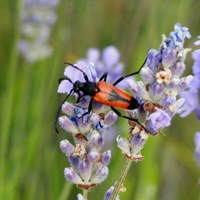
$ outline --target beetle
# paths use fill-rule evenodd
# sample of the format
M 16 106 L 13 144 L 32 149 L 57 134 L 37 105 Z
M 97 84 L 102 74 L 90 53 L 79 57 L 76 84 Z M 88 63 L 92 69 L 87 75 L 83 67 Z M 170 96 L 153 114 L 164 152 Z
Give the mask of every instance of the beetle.
M 77 98 L 76 103 L 80 102 L 85 96 L 90 96 L 91 98 L 89 102 L 88 111 L 84 113 L 81 117 L 91 112 L 92 108 L 93 101 L 110 106 L 113 111 L 120 117 L 126 118 L 126 119 L 134 121 L 145 130 L 149 133 L 149 132 L 143 125 L 138 122 L 138 120 L 127 116 L 120 113 L 117 109 L 129 110 L 133 110 L 139 107 L 140 105 L 136 98 L 135 98 L 130 94 L 124 90 L 120 89 L 121 88 L 116 87 L 117 84 L 126 78 L 134 75 L 139 74 L 140 71 L 145 64 L 147 59 L 146 58 L 144 62 L 138 71 L 132 73 L 125 76 L 123 76 L 119 78 L 112 84 L 106 82 L 107 77 L 108 73 L 106 72 L 102 75 L 97 83 L 95 82 L 90 81 L 86 73 L 81 69 L 77 67 L 77 66 L 67 62 L 64 63 L 82 72 L 85 82 L 82 82 L 78 80 L 73 83 L 70 78 L 67 77 L 58 79 L 60 84 L 63 80 L 68 80 L 73 86 L 73 87 L 64 100 L 59 108 L 58 112 L 56 116 L 55 127 L 56 127 L 57 122 L 61 108 L 63 104 L 73 92 L 78 94 Z M 59 133 L 58 132 L 57 128 L 55 128 L 57 133 Z

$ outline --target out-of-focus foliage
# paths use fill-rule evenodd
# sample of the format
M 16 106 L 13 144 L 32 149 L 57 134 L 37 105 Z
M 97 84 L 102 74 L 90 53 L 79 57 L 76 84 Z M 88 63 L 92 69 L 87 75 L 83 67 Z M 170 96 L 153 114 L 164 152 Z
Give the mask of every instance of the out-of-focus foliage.
M 78 58 L 84 58 L 88 48 L 93 47 L 101 49 L 109 45 L 115 45 L 121 52 L 122 61 L 126 64 L 126 73 L 135 71 L 143 62 L 149 48 L 157 48 L 160 43 L 162 33 L 168 34 L 177 22 L 189 28 L 193 39 L 187 40 L 187 48 L 194 47 L 193 43 L 200 34 L 199 24 L 200 20 L 199 8 L 200 2 L 193 0 L 162 1 L 156 0 L 142 0 L 94 1 L 62 0 L 57 8 L 57 21 L 52 30 L 50 40 L 53 50 L 51 57 L 34 63 L 27 63 L 19 53 L 17 46 L 20 36 L 20 17 L 23 7 L 23 1 L 0 1 L 0 6 L 0 70 L 0 105 L 1 109 L 0 122 L 0 199 L 10 200 L 8 199 L 23 200 L 34 199 L 41 200 L 45 199 L 52 200 L 77 199 L 76 194 L 80 191 L 65 181 L 63 171 L 68 164 L 67 159 L 61 152 L 59 148 L 59 141 L 65 138 L 70 139 L 70 135 L 63 132 L 59 135 L 55 134 L 54 125 L 54 120 L 58 107 L 64 96 L 57 94 L 58 80 L 63 74 L 65 60 L 74 63 Z M 128 190 L 121 195 L 121 199 L 153 200 L 157 199 L 162 200 L 196 199 L 199 195 L 199 189 L 197 183 L 200 172 L 194 160 L 194 146 L 193 142 L 194 132 L 200 130 L 199 122 L 192 115 L 184 119 L 178 117 L 174 119 L 171 127 L 163 131 L 166 136 L 162 135 L 150 138 L 144 148 L 143 153 L 145 160 L 133 165 L 124 185 Z M 122 166 L 124 160 L 114 140 L 112 147 L 112 158 L 110 165 L 110 173 L 108 179 L 102 184 L 91 191 L 88 199 L 102 200 L 105 192 L 114 182 Z M 127 121 L 122 119 L 117 122 L 121 134 L 127 134 Z M 186 60 L 188 74 L 192 65 L 192 60 L 189 53 Z

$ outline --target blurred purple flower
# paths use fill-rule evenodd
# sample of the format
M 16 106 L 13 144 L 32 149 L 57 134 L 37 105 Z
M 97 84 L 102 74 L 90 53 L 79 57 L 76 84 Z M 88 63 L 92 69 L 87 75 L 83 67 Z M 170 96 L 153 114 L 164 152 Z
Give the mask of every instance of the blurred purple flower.
M 25 0 L 24 3 L 24 8 L 21 15 L 21 29 L 22 39 L 19 41 L 18 46 L 19 50 L 24 58 L 29 62 L 35 62 L 35 61 L 49 57 L 52 53 L 53 51 L 52 47 L 48 43 L 51 31 L 52 26 L 54 25 L 57 19 L 56 12 L 55 14 L 55 9 L 59 2 L 59 0 L 54 0 L 56 1 L 50 0 L 51 1 L 43 0 L 35 0 L 37 1 L 29 0 Z
M 195 158 L 198 166 L 200 167 L 200 132 L 197 132 L 196 131 L 194 140 L 195 144 Z
M 114 46 L 108 46 L 102 50 L 102 52 L 95 48 L 91 48 L 87 51 L 87 55 L 86 58 L 85 58 L 78 60 L 88 65 L 88 63 L 93 63 L 95 66 L 96 71 L 98 76 L 99 77 L 105 73 L 106 72 L 108 73 L 107 80 L 107 82 L 112 83 L 120 77 L 121 77 L 123 73 L 124 65 L 121 61 L 120 63 L 120 53 L 118 49 Z M 118 87 L 124 88 L 128 86 L 127 85 L 126 82 L 122 82 L 118 84 Z
M 192 56 L 194 61 L 192 69 L 193 71 L 194 77 L 192 81 L 191 80 L 190 88 L 189 90 L 182 93 L 181 92 L 181 97 L 185 98 L 185 102 L 182 108 L 180 108 L 179 112 L 181 117 L 185 117 L 191 113 L 194 112 L 199 120 L 200 118 L 200 109 L 199 98 L 200 80 L 200 50 L 198 49 L 194 51 L 193 50 Z M 200 40 L 199 42 L 199 40 L 195 42 L 195 45 L 199 45 Z
M 193 51 L 192 56 L 194 62 L 193 65 L 192 69 L 194 76 L 193 80 L 191 82 L 189 90 L 181 93 L 181 98 L 182 96 L 185 100 L 185 102 L 182 108 L 180 108 L 179 112 L 181 117 L 185 117 L 192 113 L 193 112 L 195 113 L 198 120 L 200 120 L 200 104 L 199 100 L 200 80 L 200 49 L 197 49 Z M 200 167 L 200 132 L 197 132 L 195 135 L 194 139 L 195 145 L 195 151 L 194 153 L 197 165 Z M 198 46 L 200 45 L 200 40 L 198 40 L 194 43 L 197 47 Z M 199 35 L 198 39 L 200 38 L 200 36 Z
M 114 189 L 114 186 L 111 186 L 108 190 L 108 192 L 107 190 L 104 196 L 104 200 L 109 200 L 111 196 Z M 116 200 L 117 200 L 121 199 L 119 197 L 119 195 L 117 195 Z
M 83 194 L 78 194 L 77 197 L 78 200 L 87 200 L 81 195 Z

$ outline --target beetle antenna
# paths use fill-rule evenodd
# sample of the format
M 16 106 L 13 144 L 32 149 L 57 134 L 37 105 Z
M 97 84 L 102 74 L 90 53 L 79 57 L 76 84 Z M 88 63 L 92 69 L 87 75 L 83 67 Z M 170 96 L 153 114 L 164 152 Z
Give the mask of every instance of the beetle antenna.
M 138 71 L 132 73 L 125 76 L 123 76 L 117 79 L 113 84 L 115 86 L 116 85 L 123 80 L 128 77 L 131 76 L 138 74 L 139 74 L 139 73 L 145 64 L 147 60 L 147 57 Z
M 74 84 L 71 80 L 70 78 L 66 77 L 62 78 L 61 78 L 58 80 L 59 84 L 64 80 L 68 80 L 71 84 Z
M 86 82 L 89 81 L 87 74 L 82 70 L 76 66 L 68 62 L 63 63 L 66 64 L 67 64 L 76 69 L 83 73 L 83 75 L 85 79 Z
M 75 89 L 71 89 L 71 91 L 69 93 L 64 99 L 59 107 L 59 108 L 56 115 L 55 122 L 55 129 L 57 133 L 58 135 L 59 133 L 58 128 L 57 127 L 59 115 L 62 108 L 62 106 L 64 103 L 72 93 L 74 90 Z

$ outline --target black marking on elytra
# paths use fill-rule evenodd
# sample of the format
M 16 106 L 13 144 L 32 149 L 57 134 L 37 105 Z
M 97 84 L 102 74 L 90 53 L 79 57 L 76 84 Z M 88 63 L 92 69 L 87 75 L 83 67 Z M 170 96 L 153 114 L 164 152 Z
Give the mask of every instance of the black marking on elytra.
M 128 109 L 132 110 L 138 108 L 139 106 L 139 104 L 137 100 L 133 97 L 132 96 L 131 100 L 128 100 L 120 96 L 116 91 L 112 90 L 111 90 L 109 94 L 108 100 L 111 101 L 122 101 L 126 103 L 128 103 L 129 107 L 128 105 Z
M 128 103 L 130 103 L 130 101 L 120 96 L 116 91 L 112 90 L 111 90 L 109 94 L 108 100 L 111 101 L 122 101 Z
M 132 97 L 131 100 L 130 102 L 129 100 L 129 104 L 128 109 L 133 110 L 139 107 L 140 105 L 136 99 Z

